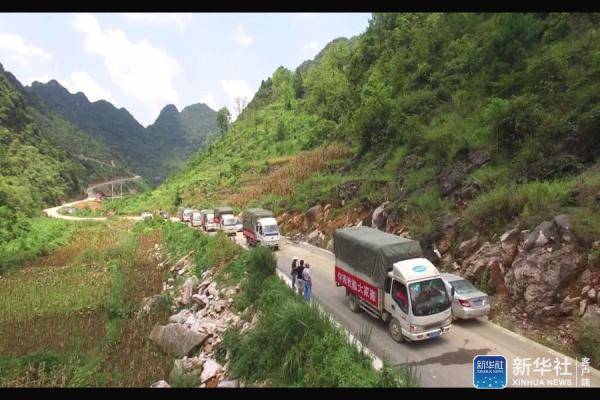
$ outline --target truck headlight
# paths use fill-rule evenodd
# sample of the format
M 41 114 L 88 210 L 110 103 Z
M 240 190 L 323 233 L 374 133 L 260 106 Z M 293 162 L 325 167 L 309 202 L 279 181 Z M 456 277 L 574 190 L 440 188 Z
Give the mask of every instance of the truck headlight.
M 410 324 L 410 329 L 411 333 L 418 333 L 423 332 L 423 328 L 421 326 Z

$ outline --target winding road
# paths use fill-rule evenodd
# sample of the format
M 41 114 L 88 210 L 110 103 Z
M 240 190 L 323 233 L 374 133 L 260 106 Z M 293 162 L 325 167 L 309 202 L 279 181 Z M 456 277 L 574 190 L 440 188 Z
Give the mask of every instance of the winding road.
M 473 387 L 473 358 L 477 355 L 504 355 L 507 361 L 507 387 L 583 387 L 588 379 L 589 387 L 600 387 L 600 370 L 584 367 L 581 362 L 499 326 L 484 318 L 453 323 L 450 332 L 438 338 L 415 343 L 396 343 L 387 332 L 387 325 L 363 312 L 354 314 L 348 307 L 344 289 L 336 287 L 334 280 L 334 255 L 328 251 L 303 242 L 296 243 L 284 238 L 276 254 L 279 272 L 289 278 L 292 258 L 296 256 L 310 263 L 313 280 L 313 297 L 349 334 L 357 334 L 365 324 L 373 328 L 368 348 L 377 357 L 387 359 L 397 366 L 408 364 L 415 365 L 423 387 Z M 60 215 L 56 211 L 61 207 L 80 203 L 75 202 L 44 210 L 49 216 L 71 220 L 105 220 L 105 218 L 83 218 Z M 238 233 L 235 242 L 247 249 L 242 234 Z M 125 218 L 137 220 L 142 218 L 132 216 Z

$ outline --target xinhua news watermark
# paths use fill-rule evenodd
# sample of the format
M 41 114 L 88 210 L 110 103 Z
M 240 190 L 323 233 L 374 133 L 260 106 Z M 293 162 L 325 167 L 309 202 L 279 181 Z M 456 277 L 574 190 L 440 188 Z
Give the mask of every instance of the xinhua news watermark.
M 509 363 L 503 355 L 479 355 L 473 358 L 473 384 L 476 389 L 501 389 L 508 386 L 515 387 L 591 387 L 591 378 L 590 359 L 586 357 L 574 360 L 567 357 L 515 357 Z

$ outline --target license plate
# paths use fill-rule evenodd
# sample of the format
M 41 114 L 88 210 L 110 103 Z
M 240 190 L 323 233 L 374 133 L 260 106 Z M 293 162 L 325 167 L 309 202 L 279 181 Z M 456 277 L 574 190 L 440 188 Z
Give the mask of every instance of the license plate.
M 474 306 L 477 307 L 481 306 L 483 303 L 483 301 L 481 300 L 476 301 L 474 302 Z
M 441 332 L 442 331 L 434 331 L 436 332 L 432 332 L 428 334 L 429 338 L 430 336 L 431 338 L 440 336 Z

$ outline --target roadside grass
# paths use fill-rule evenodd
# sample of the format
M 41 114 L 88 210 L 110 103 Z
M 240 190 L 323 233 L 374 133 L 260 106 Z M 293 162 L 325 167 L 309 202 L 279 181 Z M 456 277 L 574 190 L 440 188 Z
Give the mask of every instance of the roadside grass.
M 197 230 L 192 229 L 182 224 L 166 222 L 160 224 L 162 227 L 162 237 L 171 261 L 174 262 L 192 251 L 195 263 L 193 273 L 199 277 L 205 271 L 213 268 L 213 272 L 217 272 L 227 264 L 241 254 L 243 250 L 238 246 L 229 238 L 220 232 L 213 237 L 202 233 Z

